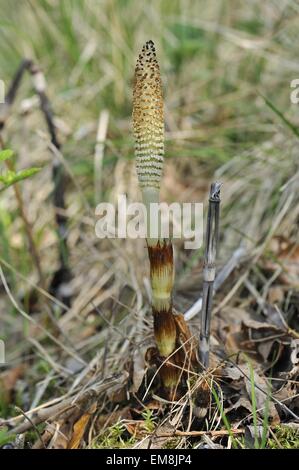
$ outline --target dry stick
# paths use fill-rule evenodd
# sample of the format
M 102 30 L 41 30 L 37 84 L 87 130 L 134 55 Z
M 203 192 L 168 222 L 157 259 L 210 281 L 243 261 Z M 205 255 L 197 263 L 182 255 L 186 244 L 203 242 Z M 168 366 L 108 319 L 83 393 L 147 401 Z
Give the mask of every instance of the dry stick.
M 218 245 L 219 231 L 219 218 L 220 196 L 220 183 L 216 182 L 211 184 L 210 192 L 208 214 L 207 222 L 204 263 L 204 268 L 203 275 L 204 279 L 203 292 L 203 304 L 201 318 L 201 323 L 200 342 L 199 349 L 201 361 L 204 367 L 207 368 L 209 364 L 209 349 L 210 329 L 212 305 L 213 293 L 213 288 L 216 270 L 215 263 Z
M 233 429 L 229 430 L 221 430 L 199 431 L 185 431 L 175 430 L 174 432 L 164 433 L 157 433 L 157 438 L 164 437 L 185 436 L 193 437 L 197 437 L 207 435 L 209 435 L 213 437 L 220 437 L 229 435 L 234 434 L 242 434 L 246 431 L 243 429 Z
M 20 412 L 24 417 L 26 419 L 27 419 L 36 433 L 40 442 L 41 446 L 45 449 L 46 448 L 42 439 L 42 437 L 38 429 L 28 416 L 23 411 L 23 410 L 16 406 L 15 405 L 15 410 Z
M 4 127 L 9 114 L 10 108 L 14 101 L 22 79 L 24 73 L 27 69 L 30 61 L 25 58 L 20 65 L 12 81 L 8 91 L 5 97 L 5 102 L 0 104 L 0 132 Z
M 67 412 L 69 414 L 76 408 L 81 408 L 86 406 L 86 402 L 93 402 L 97 400 L 99 396 L 117 384 L 122 383 L 124 375 L 120 373 L 103 380 L 99 380 L 82 392 L 81 396 L 73 396 L 63 399 L 63 400 L 48 407 L 40 407 L 34 410 L 30 410 L 17 417 L 0 421 L 1 426 L 6 426 L 17 434 L 22 433 L 30 429 L 33 425 L 37 426 L 37 425 L 50 419 L 53 420 L 63 413 Z M 18 424 L 18 421 L 26 414 L 27 419 L 24 423 Z M 30 421 L 27 421 L 29 416 Z

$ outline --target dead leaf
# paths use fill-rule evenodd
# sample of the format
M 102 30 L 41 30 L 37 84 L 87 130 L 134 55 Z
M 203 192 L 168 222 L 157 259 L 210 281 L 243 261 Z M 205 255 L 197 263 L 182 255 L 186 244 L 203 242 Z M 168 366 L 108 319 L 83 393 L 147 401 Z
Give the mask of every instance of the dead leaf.
M 192 337 L 190 330 L 184 317 L 181 313 L 176 313 L 174 316 L 175 321 L 180 341 L 188 356 L 190 355 L 191 360 L 192 364 L 196 364 L 197 361 L 196 356 L 196 352 L 197 346 L 195 341 Z
M 58 422 L 53 422 L 52 425 L 53 426 L 55 430 L 52 437 L 50 442 L 47 448 L 50 449 L 67 449 L 72 427 L 70 423 L 63 423 L 56 421 Z
M 281 333 L 281 328 L 278 327 L 274 325 L 268 323 L 257 321 L 249 318 L 243 321 L 243 328 L 244 326 L 248 328 L 249 328 L 255 332 L 263 333 L 267 332 L 272 334 L 273 336 L 273 332 Z M 256 335 L 256 337 L 260 338 L 260 335 Z
M 229 407 L 225 409 L 225 413 L 227 413 L 233 410 L 238 410 L 239 408 L 243 408 L 250 412 L 251 414 L 252 410 L 252 405 L 248 398 L 241 396 L 234 404 Z
M 80 443 L 90 419 L 91 415 L 90 413 L 84 413 L 80 418 L 74 425 L 73 430 L 73 434 L 71 440 L 68 445 L 69 450 L 70 449 L 76 449 L 79 447 Z
M 264 433 L 264 427 L 259 425 L 257 426 L 250 425 L 245 427 L 245 435 L 244 435 L 246 447 L 250 448 L 250 449 L 255 447 L 255 442 L 257 442 L 259 446 L 260 445 L 262 441 Z M 265 438 L 266 437 L 267 439 L 269 433 L 268 429 L 267 429 Z
M 126 370 L 125 372 L 124 370 L 121 382 L 111 387 L 107 391 L 107 395 L 112 402 L 118 403 L 124 401 L 128 396 L 128 386 L 129 374 Z
M 244 376 L 244 374 L 242 372 L 241 367 L 238 368 L 232 364 L 228 365 L 222 370 L 222 376 L 230 379 L 234 381 L 237 381 L 243 378 Z
M 147 367 L 145 359 L 146 350 L 140 349 L 139 348 L 135 350 L 133 357 L 133 384 L 131 389 L 133 393 L 137 393 L 140 387 L 146 372 Z
M 272 349 L 274 341 L 272 340 L 268 341 L 264 341 L 258 344 L 257 345 L 257 349 L 259 353 L 262 357 L 264 362 L 267 362 L 270 355 L 270 353 Z

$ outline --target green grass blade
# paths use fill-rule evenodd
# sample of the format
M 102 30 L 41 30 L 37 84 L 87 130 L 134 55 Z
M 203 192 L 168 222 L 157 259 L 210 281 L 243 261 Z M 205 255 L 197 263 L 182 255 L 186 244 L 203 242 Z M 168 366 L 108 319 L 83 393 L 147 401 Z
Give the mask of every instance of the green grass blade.
M 254 431 L 254 446 L 257 450 L 259 447 L 258 429 L 257 412 L 257 405 L 255 391 L 254 371 L 251 363 L 249 362 L 250 375 L 251 391 L 252 412 L 253 417 Z
M 224 412 L 223 406 L 219 399 L 217 392 L 213 386 L 212 388 L 212 393 L 215 400 L 216 404 L 221 416 L 223 422 L 227 431 L 228 431 L 229 435 L 231 438 L 233 447 L 238 449 L 238 445 L 236 440 L 232 432 L 230 423 Z
M 299 138 L 299 131 L 296 126 L 293 125 L 284 115 L 268 98 L 261 94 L 261 95 L 264 100 L 266 104 L 282 121 L 296 136 L 297 137 Z

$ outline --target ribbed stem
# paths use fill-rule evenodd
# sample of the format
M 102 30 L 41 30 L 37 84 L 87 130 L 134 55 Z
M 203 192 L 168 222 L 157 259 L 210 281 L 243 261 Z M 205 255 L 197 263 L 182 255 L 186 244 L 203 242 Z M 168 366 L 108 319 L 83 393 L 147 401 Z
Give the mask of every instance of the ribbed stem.
M 214 284 L 216 271 L 215 264 L 216 255 L 218 247 L 219 229 L 219 218 L 220 196 L 220 183 L 215 182 L 211 184 L 209 202 L 207 225 L 206 240 L 204 263 L 203 305 L 201 315 L 201 322 L 200 345 L 199 351 L 202 364 L 207 368 L 209 364 L 209 351 L 210 329 L 212 306 Z
M 179 382 L 181 371 L 177 366 L 181 363 L 179 354 L 175 352 L 178 346 L 178 333 L 176 320 L 173 314 L 172 301 L 172 293 L 174 277 L 173 250 L 171 241 L 167 240 L 158 240 L 155 246 L 148 246 L 148 251 L 150 263 L 150 277 L 152 292 L 152 308 L 154 324 L 154 334 L 162 365 L 160 369 L 160 375 L 164 388 L 164 393 L 168 399 L 174 399 Z
M 152 292 L 152 307 L 154 323 L 154 334 L 159 354 L 160 366 L 159 373 L 166 397 L 171 399 L 175 397 L 175 393 L 181 374 L 181 368 L 176 366 L 184 364 L 184 353 L 182 358 L 182 348 L 179 352 L 175 352 L 179 345 L 179 330 L 178 323 L 172 309 L 172 293 L 174 277 L 173 248 L 170 240 L 166 240 L 161 237 L 161 220 L 151 220 L 151 205 L 159 203 L 160 180 L 162 176 L 164 148 L 164 122 L 162 88 L 160 73 L 153 42 L 149 41 L 144 46 L 138 58 L 135 71 L 135 79 L 133 101 L 133 125 L 134 129 L 136 162 L 137 173 L 147 214 L 147 242 L 150 265 L 150 277 Z M 158 230 L 152 235 L 151 230 L 154 226 Z
M 173 250 L 171 242 L 167 241 L 161 242 L 159 240 L 155 246 L 148 246 L 148 250 L 150 262 L 150 276 L 152 291 L 152 307 L 154 319 L 154 333 L 158 349 L 161 356 L 166 357 L 170 355 L 175 350 L 176 344 L 176 326 L 172 311 L 172 303 L 173 273 Z

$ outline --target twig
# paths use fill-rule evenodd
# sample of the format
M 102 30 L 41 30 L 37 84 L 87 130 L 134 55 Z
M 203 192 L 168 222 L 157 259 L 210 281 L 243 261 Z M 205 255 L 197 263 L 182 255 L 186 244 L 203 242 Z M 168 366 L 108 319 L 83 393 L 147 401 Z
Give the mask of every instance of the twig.
M 201 323 L 200 342 L 199 349 L 201 361 L 205 368 L 209 366 L 209 348 L 210 328 L 213 292 L 213 287 L 215 279 L 215 260 L 218 247 L 219 227 L 220 188 L 220 183 L 216 182 L 211 184 L 210 192 L 208 214 L 206 235 L 206 239 L 204 263 L 203 305 L 201 319 Z
M 287 334 L 288 334 L 295 339 L 299 339 L 299 332 L 295 331 L 294 329 L 290 328 L 285 319 L 281 311 L 277 305 L 274 305 L 274 307 L 279 315 L 282 322 L 286 330 Z
M 23 76 L 29 65 L 30 61 L 25 58 L 21 63 L 12 81 L 8 91 L 5 97 L 5 102 L 0 104 L 0 132 L 4 129 L 9 113 L 11 107 L 14 101 L 21 82 Z
M 157 437 L 164 437 L 183 436 L 187 436 L 194 437 L 206 435 L 209 435 L 213 437 L 217 437 L 226 436 L 232 434 L 243 434 L 245 431 L 242 429 L 230 429 L 232 430 L 227 430 L 195 431 L 185 431 L 175 430 L 174 432 L 164 433 L 157 433 Z
M 118 384 L 128 377 L 124 374 L 117 374 L 104 380 L 100 380 L 89 387 L 82 393 L 80 397 L 72 396 L 57 403 L 51 406 L 40 408 L 36 410 L 30 410 L 26 413 L 22 412 L 22 415 L 6 420 L 2 420 L 0 424 L 7 426 L 16 434 L 22 433 L 30 429 L 34 424 L 35 426 L 47 420 L 56 418 L 63 413 L 73 411 L 74 408 L 82 408 L 88 400 L 95 401 L 98 399 L 99 395 L 105 392 L 110 388 L 117 384 Z M 20 424 L 14 427 L 15 422 L 23 417 L 25 416 L 27 421 Z M 28 423 L 28 416 L 30 420 Z
M 21 413 L 24 417 L 27 421 L 28 420 L 31 425 L 32 429 L 33 427 L 38 436 L 38 438 L 41 444 L 44 449 L 46 448 L 42 439 L 42 437 L 38 429 L 34 423 L 32 421 L 26 414 L 22 409 L 16 406 L 15 405 L 15 409 Z

